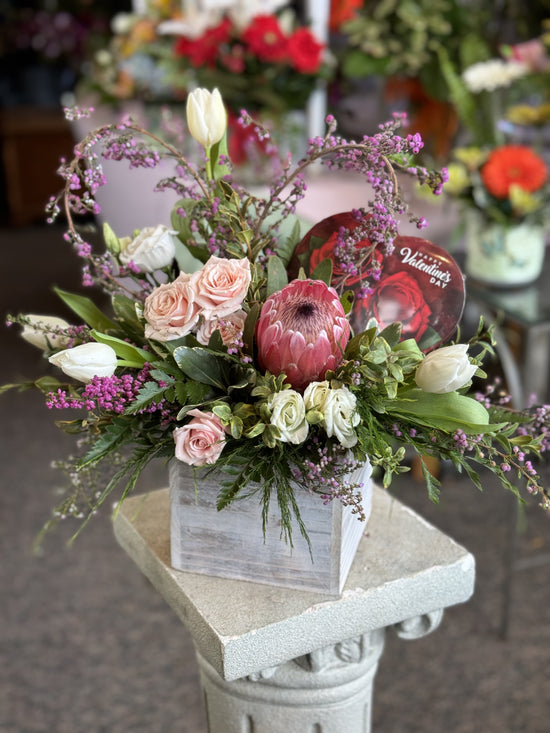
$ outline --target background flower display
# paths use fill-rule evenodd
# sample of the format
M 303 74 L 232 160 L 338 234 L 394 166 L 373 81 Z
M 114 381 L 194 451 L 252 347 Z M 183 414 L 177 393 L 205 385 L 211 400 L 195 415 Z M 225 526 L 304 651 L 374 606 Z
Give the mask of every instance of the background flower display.
M 35 314 L 10 319 L 24 326 L 23 335 L 48 356 L 51 372 L 19 386 L 40 388 L 50 409 L 76 410 L 76 416 L 60 426 L 79 437 L 82 456 L 65 464 L 71 483 L 47 527 L 68 515 L 86 522 L 122 482 L 121 501 L 132 491 L 144 467 L 153 459 L 178 460 L 200 471 L 215 471 L 219 481 L 218 510 L 240 499 L 258 499 L 264 520 L 271 499 L 279 506 L 283 535 L 292 542 L 292 521 L 296 519 L 305 538 L 309 529 L 301 524 L 295 494 L 304 491 L 320 495 L 319 505 L 338 500 L 361 516 L 361 486 L 344 478 L 357 467 L 371 463 L 384 486 L 406 469 L 405 451 L 448 459 L 481 487 L 476 465 L 494 472 L 505 488 L 519 495 L 518 481 L 548 506 L 548 496 L 530 459 L 548 448 L 548 427 L 543 412 L 532 415 L 494 403 L 470 390 L 472 377 L 483 377 L 482 359 L 491 348 L 490 335 L 481 328 L 467 344 L 440 341 L 424 353 L 398 320 L 383 326 L 370 317 L 357 329 L 347 321 L 355 296 L 343 277 L 333 278 L 333 270 L 360 277 L 361 291 L 354 294 L 367 302 L 384 273 L 382 262 L 396 256 L 399 216 L 406 215 L 422 229 L 427 222 L 410 211 L 400 192 L 397 174 L 412 175 L 440 194 L 446 174 L 410 164 L 421 143 L 417 135 L 399 136 L 401 116 L 381 126 L 380 132 L 356 142 L 338 136 L 334 119 L 329 117 L 326 136 L 311 140 L 305 159 L 285 162 L 268 198 L 255 197 L 234 182 L 226 149 L 226 112 L 219 92 L 193 91 L 187 108 L 190 131 L 205 148 L 204 164 L 197 166 L 135 124 L 112 124 L 97 129 L 76 146 L 74 159 L 61 165 L 65 188 L 48 206 L 52 220 L 63 210 L 68 222 L 66 238 L 83 262 L 84 284 L 100 287 L 110 307 L 99 307 L 91 298 L 57 290 L 78 323 L 59 324 Z M 104 249 L 97 253 L 75 222 L 79 214 L 98 211 L 93 195 L 105 182 L 100 158 L 91 151 L 99 138 L 106 159 L 125 160 L 132 166 L 156 166 L 164 155 L 175 160 L 176 171 L 158 183 L 161 189 L 178 191 L 170 228 L 154 226 L 126 237 L 104 225 Z M 364 210 L 351 212 L 357 225 L 339 228 L 341 248 L 309 270 L 290 275 L 290 264 L 303 236 L 301 223 L 292 212 L 305 191 L 304 170 L 322 160 L 331 168 L 359 171 L 372 188 L 372 198 Z M 437 501 L 440 482 L 426 470 L 425 476 L 430 497 Z M 241 121 L 265 138 L 267 131 L 246 117 Z M 102 465 L 110 468 L 109 480 L 97 479 Z M 416 262 L 415 272 L 428 269 L 426 262 Z M 86 114 L 77 108 L 69 116 Z
M 463 208 L 463 225 L 466 236 L 466 268 L 469 273 L 483 281 L 499 284 L 523 285 L 534 280 L 540 275 L 544 261 L 549 218 L 547 211 L 550 189 L 548 166 L 542 157 L 530 146 L 514 144 L 503 145 L 487 149 L 471 147 L 455 149 L 455 159 L 449 166 L 449 181 L 446 194 L 456 199 Z
M 235 123 L 242 109 L 252 112 L 271 131 L 281 148 L 285 147 L 296 155 L 303 152 L 307 135 L 305 112 L 309 98 L 321 82 L 330 78 L 333 70 L 329 50 L 298 17 L 285 0 L 274 0 L 267 3 L 235 3 L 221 9 L 183 9 L 180 2 L 148 2 L 146 14 L 119 13 L 112 20 L 113 33 L 109 46 L 95 54 L 91 79 L 81 85 L 79 92 L 81 99 L 93 91 L 102 102 L 110 103 L 136 99 L 148 103 L 171 105 L 184 101 L 194 87 L 220 88 L 229 114 L 229 148 L 234 164 L 263 165 L 269 155 L 275 161 L 277 152 L 253 135 L 252 130 Z
M 477 209 L 485 219 L 505 225 L 510 225 L 526 222 L 539 224 L 548 223 L 547 207 L 550 201 L 550 184 L 547 163 L 532 147 L 513 144 L 506 144 L 492 148 L 465 147 L 455 149 L 452 162 L 449 166 L 449 182 L 445 189 L 446 195 L 457 197 L 465 206 Z

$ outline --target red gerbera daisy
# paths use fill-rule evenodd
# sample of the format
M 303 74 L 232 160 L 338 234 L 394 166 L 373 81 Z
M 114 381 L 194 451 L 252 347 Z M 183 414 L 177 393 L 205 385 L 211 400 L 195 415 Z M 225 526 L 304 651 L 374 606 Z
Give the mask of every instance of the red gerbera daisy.
M 292 66 L 301 73 L 308 73 L 312 74 L 317 72 L 321 64 L 321 56 L 324 47 L 307 28 L 300 28 L 294 32 L 288 41 L 288 48 Z
M 515 184 L 525 191 L 532 192 L 541 189 L 548 177 L 548 171 L 545 162 L 527 146 L 515 145 L 504 145 L 493 150 L 481 170 L 481 176 L 484 184 L 490 194 L 500 199 L 509 197 L 510 187 Z
M 251 23 L 243 34 L 242 39 L 248 46 L 251 52 L 257 56 L 261 61 L 270 62 L 277 62 L 283 60 L 287 54 L 287 40 L 280 26 L 276 17 L 272 15 L 259 15 L 253 18 Z

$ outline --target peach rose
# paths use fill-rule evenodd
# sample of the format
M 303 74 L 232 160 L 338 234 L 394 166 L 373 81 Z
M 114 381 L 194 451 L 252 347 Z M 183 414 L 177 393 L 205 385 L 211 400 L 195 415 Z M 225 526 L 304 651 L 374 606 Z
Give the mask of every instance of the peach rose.
M 246 315 L 245 311 L 239 310 L 222 318 L 202 319 L 196 334 L 197 339 L 202 345 L 207 345 L 214 331 L 219 330 L 224 345 L 230 347 L 234 345 L 236 341 L 242 337 Z
M 144 306 L 144 317 L 147 322 L 145 328 L 145 337 L 162 341 L 169 341 L 183 336 L 191 332 L 199 317 L 199 307 L 195 300 L 195 289 L 192 282 L 192 276 L 182 272 L 173 282 L 160 285 L 146 298 Z
M 247 293 L 251 279 L 250 264 L 248 258 L 236 259 L 227 259 L 211 256 L 202 269 L 194 274 L 197 276 L 194 282 L 195 292 L 195 299 L 202 309 L 204 318 L 209 320 L 215 317 L 220 318 L 235 312 L 239 308 Z
M 188 424 L 174 429 L 173 434 L 175 445 L 175 457 L 186 464 L 196 466 L 202 466 L 215 463 L 223 450 L 225 443 L 225 430 L 219 418 L 213 412 L 202 412 L 198 409 L 193 409 L 187 414 L 193 418 Z

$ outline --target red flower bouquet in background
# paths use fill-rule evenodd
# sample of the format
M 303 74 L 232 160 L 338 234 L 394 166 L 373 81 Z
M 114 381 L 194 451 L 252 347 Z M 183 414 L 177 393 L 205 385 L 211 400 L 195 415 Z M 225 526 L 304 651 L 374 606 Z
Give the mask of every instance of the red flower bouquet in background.
M 182 32 L 175 37 L 170 65 L 172 74 L 189 73 L 200 86 L 219 88 L 229 109 L 237 113 L 243 108 L 254 112 L 268 110 L 273 113 L 281 113 L 296 109 L 304 109 L 318 78 L 328 77 L 327 50 L 309 29 L 298 24 L 295 16 L 286 11 L 279 16 L 275 14 L 262 14 L 253 16 L 243 25 L 236 22 L 228 15 L 198 34 Z M 174 25 L 174 34 L 179 30 Z

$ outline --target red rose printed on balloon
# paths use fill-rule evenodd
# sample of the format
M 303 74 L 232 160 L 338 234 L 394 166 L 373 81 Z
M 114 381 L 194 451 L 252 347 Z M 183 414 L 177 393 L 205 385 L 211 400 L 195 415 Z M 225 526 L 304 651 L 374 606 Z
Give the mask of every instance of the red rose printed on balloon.
M 408 338 L 412 337 L 419 340 L 427 330 L 432 312 L 425 300 L 417 279 L 408 272 L 398 272 L 388 277 L 382 278 L 375 287 L 368 300 L 372 305 L 372 314 L 382 329 L 398 321 L 402 323 L 402 338 Z

